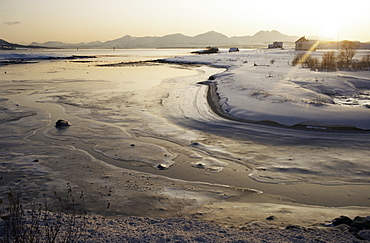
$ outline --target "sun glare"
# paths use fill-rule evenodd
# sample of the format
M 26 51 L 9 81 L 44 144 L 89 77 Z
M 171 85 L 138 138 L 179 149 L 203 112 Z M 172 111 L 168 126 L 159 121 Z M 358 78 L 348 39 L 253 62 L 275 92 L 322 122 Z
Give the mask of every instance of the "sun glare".
M 321 33 L 320 35 L 324 37 L 330 38 L 336 40 L 339 34 L 339 30 L 340 28 L 339 23 L 335 23 L 329 22 L 328 23 L 324 23 L 322 24 Z
M 343 6 L 333 5 L 330 2 L 325 4 L 328 4 L 323 6 L 322 7 L 318 12 L 319 17 L 320 16 L 317 20 L 320 27 L 319 32 L 320 30 L 320 36 L 333 39 L 334 40 L 336 40 L 340 31 L 340 28 L 343 22 L 346 15 Z

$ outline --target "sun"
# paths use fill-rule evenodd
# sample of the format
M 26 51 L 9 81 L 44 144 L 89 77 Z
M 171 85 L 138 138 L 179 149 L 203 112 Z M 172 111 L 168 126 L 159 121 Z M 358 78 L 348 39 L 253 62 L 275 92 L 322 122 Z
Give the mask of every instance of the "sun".
M 328 22 L 322 23 L 321 27 L 321 31 L 320 36 L 327 38 L 332 38 L 330 39 L 336 40 L 338 37 L 340 30 L 340 25 L 339 21 L 335 22 L 332 21 Z
M 330 0 L 331 1 L 323 1 L 319 8 L 315 10 L 315 15 L 318 17 L 314 20 L 317 25 L 319 33 L 320 36 L 333 39 L 333 40 L 337 40 L 338 36 L 346 22 L 348 22 L 348 12 L 353 6 L 342 5 Z

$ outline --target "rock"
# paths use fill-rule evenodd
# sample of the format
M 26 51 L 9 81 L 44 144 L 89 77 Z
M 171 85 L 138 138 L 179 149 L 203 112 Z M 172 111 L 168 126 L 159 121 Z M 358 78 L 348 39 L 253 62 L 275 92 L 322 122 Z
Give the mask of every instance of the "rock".
M 345 216 L 340 216 L 339 218 L 335 218 L 332 222 L 334 226 L 340 225 L 341 224 L 345 224 L 350 226 L 352 223 L 353 222 L 349 217 Z
M 353 221 L 354 224 L 365 224 L 367 220 L 367 217 L 364 217 L 356 216 Z
M 361 239 L 370 241 L 370 230 L 363 230 L 359 232 L 358 235 Z
M 205 163 L 199 162 L 197 163 L 193 163 L 193 167 L 201 169 L 205 169 L 207 165 Z
M 356 217 L 355 217 L 351 226 L 359 230 L 368 229 L 370 229 L 370 218 L 368 217 L 362 217 L 358 216 Z
M 274 216 L 270 216 L 265 219 L 267 220 L 275 220 L 277 218 Z
M 157 169 L 161 170 L 165 170 L 168 169 L 169 166 L 164 164 L 159 164 L 157 167 Z
M 213 75 L 209 77 L 208 80 L 215 80 L 217 78 L 215 77 L 217 76 Z
M 69 122 L 65 120 L 60 119 L 55 123 L 55 127 L 58 128 L 63 128 L 71 126 L 71 122 L 70 124 Z
M 340 216 L 340 217 L 333 220 L 332 222 L 335 227 L 344 230 L 348 230 L 349 233 L 360 239 L 370 240 L 370 218 L 369 216 L 365 217 L 356 216 L 353 220 L 346 216 Z
M 364 217 L 356 216 L 353 220 L 346 216 L 340 216 L 340 217 L 333 220 L 332 222 L 334 226 L 335 226 L 343 224 L 347 225 L 351 227 L 355 230 L 370 229 L 370 218 L 368 217 Z
M 284 228 L 286 229 L 293 229 L 306 230 L 306 228 L 302 226 L 298 225 L 289 225 Z
M 348 231 L 348 233 L 351 229 L 352 228 L 348 225 L 344 224 L 340 224 L 340 225 L 335 226 L 335 228 L 341 231 Z

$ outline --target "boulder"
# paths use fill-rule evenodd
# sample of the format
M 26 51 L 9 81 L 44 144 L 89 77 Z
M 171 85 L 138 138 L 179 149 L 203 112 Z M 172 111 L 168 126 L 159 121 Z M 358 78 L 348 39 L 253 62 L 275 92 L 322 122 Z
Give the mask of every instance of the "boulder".
M 333 220 L 332 221 L 333 225 L 341 229 L 347 230 L 356 237 L 360 239 L 364 239 L 366 240 L 370 239 L 370 218 L 369 216 L 365 217 L 356 216 L 353 220 L 346 216 L 340 216 L 340 217 Z
M 63 128 L 71 126 L 71 122 L 70 124 L 69 122 L 65 120 L 60 119 L 55 123 L 55 127 L 58 128 Z
M 265 219 L 267 220 L 275 220 L 277 218 L 274 216 L 270 216 Z
M 363 230 L 359 232 L 358 235 L 360 238 L 361 239 L 365 240 L 370 241 L 370 230 Z
M 157 169 L 161 170 L 165 170 L 169 168 L 169 166 L 165 164 L 159 164 L 158 166 L 157 164 Z
M 334 226 L 341 225 L 341 224 L 345 224 L 350 226 L 351 225 L 353 221 L 349 217 L 345 216 L 340 216 L 339 218 L 335 218 L 332 222 Z

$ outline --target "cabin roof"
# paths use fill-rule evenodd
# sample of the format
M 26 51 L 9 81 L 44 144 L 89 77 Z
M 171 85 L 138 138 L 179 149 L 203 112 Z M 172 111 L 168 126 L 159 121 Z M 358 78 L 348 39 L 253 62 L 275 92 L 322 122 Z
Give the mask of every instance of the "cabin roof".
M 300 38 L 294 43 L 301 42 L 308 42 L 308 40 L 304 37 L 306 36 L 304 36 Z

